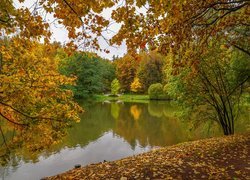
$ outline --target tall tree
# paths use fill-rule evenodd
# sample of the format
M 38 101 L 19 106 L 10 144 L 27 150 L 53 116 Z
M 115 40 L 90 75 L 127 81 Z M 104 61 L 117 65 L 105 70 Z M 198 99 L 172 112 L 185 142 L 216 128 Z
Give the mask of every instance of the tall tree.
M 61 72 L 66 75 L 70 77 L 71 76 L 76 76 L 77 78 L 76 85 L 70 86 L 67 87 L 72 90 L 73 90 L 75 97 L 80 98 L 85 98 L 94 94 L 97 93 L 105 92 L 110 90 L 110 84 L 113 79 L 115 75 L 115 71 L 114 67 L 111 63 L 106 60 L 101 59 L 101 58 L 94 54 L 88 53 L 76 53 L 74 55 L 63 60 L 61 68 Z
M 130 86 L 134 79 L 136 74 L 136 70 L 138 66 L 138 61 L 131 55 L 127 54 L 122 58 L 115 61 L 116 67 L 116 75 L 121 85 L 121 89 L 126 92 L 130 91 Z
M 220 42 L 213 42 L 203 54 L 196 54 L 196 57 L 201 61 L 191 66 L 185 66 L 181 67 L 182 72 L 170 78 L 169 87 L 170 93 L 183 105 L 185 104 L 190 119 L 196 119 L 198 124 L 203 122 L 206 120 L 214 120 L 219 123 L 225 135 L 234 134 L 234 125 L 239 113 L 241 96 L 249 86 L 250 74 L 250 64 L 246 54 L 240 51 L 236 51 L 231 48 L 229 49 L 224 46 L 220 46 Z M 190 54 L 186 56 L 193 55 Z
M 10 126 L 17 130 L 15 140 L 5 143 L 6 147 L 11 147 L 12 142 L 20 142 L 19 147 L 26 143 L 30 145 L 26 147 L 31 150 L 41 149 L 54 143 L 56 143 L 58 137 L 64 134 L 64 128 L 67 127 L 72 120 L 79 121 L 78 112 L 82 109 L 72 100 L 72 91 L 62 90 L 60 86 L 74 83 L 74 78 L 69 78 L 60 74 L 58 68 L 60 59 L 55 56 L 55 50 L 53 46 L 40 44 L 34 41 L 30 41 L 26 39 L 12 38 L 5 41 L 1 40 L 0 43 L 1 61 L 0 74 L 0 123 L 4 122 L 8 122 Z M 37 141 L 33 147 L 31 142 L 35 142 L 35 137 L 39 137 L 40 141 Z M 26 132 L 36 132 L 36 136 Z
M 144 92 L 146 92 L 151 84 L 158 83 L 162 83 L 163 79 L 163 72 L 164 60 L 164 56 L 161 55 L 156 52 L 152 51 L 148 53 L 142 53 L 139 55 L 141 59 L 138 70 L 137 71 L 137 77 L 139 78 L 142 85 L 142 88 Z

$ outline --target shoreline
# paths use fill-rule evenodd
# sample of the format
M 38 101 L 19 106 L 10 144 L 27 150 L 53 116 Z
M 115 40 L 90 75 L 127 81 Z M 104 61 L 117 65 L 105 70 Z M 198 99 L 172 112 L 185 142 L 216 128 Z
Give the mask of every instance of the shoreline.
M 157 149 L 131 157 L 124 158 L 119 160 L 88 165 L 80 168 L 73 169 L 57 175 L 44 178 L 53 180 L 56 179 L 118 179 L 122 180 L 131 179 L 236 179 L 234 178 L 245 179 L 250 178 L 250 161 L 248 157 L 250 157 L 250 133 L 247 134 L 218 137 L 200 140 L 196 141 L 186 142 L 171 146 Z

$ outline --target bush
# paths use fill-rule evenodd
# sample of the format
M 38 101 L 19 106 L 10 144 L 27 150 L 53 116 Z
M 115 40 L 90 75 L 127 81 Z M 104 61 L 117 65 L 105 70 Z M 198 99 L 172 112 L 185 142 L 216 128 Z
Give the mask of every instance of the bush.
M 150 85 L 150 87 L 148 89 L 149 98 L 152 99 L 156 99 L 154 100 L 161 99 L 162 99 L 164 95 L 163 92 L 163 85 L 161 83 L 158 83 Z
M 164 99 L 168 100 L 172 99 L 171 98 L 169 94 L 169 89 L 167 88 L 169 88 L 167 84 L 163 87 L 163 91 Z
M 150 85 L 150 87 L 148 89 L 149 98 L 153 100 L 169 100 L 171 99 L 169 93 L 168 94 L 169 88 L 168 90 L 168 85 L 166 85 L 163 87 L 164 86 L 160 83 L 158 83 Z

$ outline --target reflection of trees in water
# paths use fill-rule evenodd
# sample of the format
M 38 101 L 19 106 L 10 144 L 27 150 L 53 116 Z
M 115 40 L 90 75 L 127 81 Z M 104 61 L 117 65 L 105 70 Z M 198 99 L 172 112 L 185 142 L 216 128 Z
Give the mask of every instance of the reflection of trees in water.
M 158 101 L 150 101 L 148 104 L 148 111 L 151 116 L 158 117 L 158 118 L 162 117 L 163 113 L 163 108 L 164 106 Z
M 0 178 L 4 179 L 4 177 L 8 177 L 11 173 L 15 172 L 18 168 L 18 166 L 20 163 L 20 162 L 22 159 L 12 152 L 9 151 L 9 154 L 5 154 L 7 159 L 5 160 L 7 161 L 3 161 L 4 157 L 1 157 L 2 162 L 1 160 L 0 171 Z M 7 167 L 4 167 L 5 166 Z
M 134 120 L 139 120 L 141 113 L 142 112 L 141 108 L 136 105 L 132 105 L 130 108 L 130 112 L 133 117 Z
M 178 106 L 174 105 L 171 101 L 149 101 L 148 106 L 148 113 L 152 116 L 159 117 L 159 118 L 163 116 L 164 115 L 166 117 L 170 117 L 170 118 L 174 117 L 179 110 Z
M 14 125 L 5 121 L 1 121 L 1 126 L 0 145 L 0 164 L 3 165 L 10 164 L 14 166 L 19 163 L 22 159 L 25 162 L 30 161 L 36 162 L 38 157 L 44 149 L 49 148 L 51 144 L 56 143 L 64 134 L 66 130 L 65 128 L 60 128 L 59 130 L 54 127 L 60 127 L 60 124 L 55 126 L 52 124 L 61 122 L 50 122 L 52 123 L 44 122 L 39 122 L 29 126 L 22 127 Z
M 133 146 L 137 140 L 143 147 L 148 145 L 153 146 L 163 146 L 173 144 L 182 141 L 185 136 L 185 129 L 181 127 L 182 122 L 177 119 L 173 117 L 172 118 L 163 116 L 164 109 L 167 108 L 167 104 L 163 102 L 159 103 L 159 102 L 148 103 L 150 104 L 126 103 L 122 109 L 121 108 L 119 119 L 116 124 L 114 132 L 123 137 Z
M 0 149 L 0 163 L 3 165 L 15 166 L 15 164 L 19 164 L 20 161 L 29 162 L 27 161 L 37 162 L 40 155 L 44 157 L 49 157 L 50 155 L 60 151 L 63 147 L 76 147 L 78 144 L 82 147 L 95 140 L 102 136 L 102 134 L 112 129 L 114 125 L 114 121 L 110 114 L 110 105 L 95 104 L 85 108 L 85 113 L 81 115 L 82 121 L 79 123 L 74 124 L 72 128 L 67 129 L 68 131 L 66 136 L 61 139 L 61 141 L 42 151 L 38 151 L 40 150 L 30 152 L 26 147 L 36 147 L 36 145 L 42 142 L 40 139 L 45 137 L 39 135 L 38 131 L 27 131 L 25 133 L 26 136 L 21 137 L 27 139 L 28 132 L 29 132 L 32 137 L 29 141 L 24 142 L 24 146 L 18 148 L 18 144 L 10 149 L 9 153 Z M 12 139 L 13 128 L 8 128 L 8 126 L 4 125 L 4 131 L 8 144 Z
M 111 130 L 127 141 L 133 149 L 139 144 L 143 147 L 150 146 L 163 146 L 170 145 L 189 140 L 190 139 L 198 139 L 214 135 L 221 130 L 214 128 L 215 124 L 204 124 L 195 129 L 190 129 L 189 122 L 180 120 L 174 116 L 177 108 L 168 102 L 155 102 L 153 101 L 148 103 L 132 103 L 116 104 L 113 102 L 110 104 L 104 104 L 98 103 L 85 107 L 85 112 L 81 116 L 81 122 L 74 125 L 72 128 L 68 129 L 68 135 L 64 137 L 62 141 L 42 152 L 43 157 L 47 157 L 59 151 L 66 146 L 70 148 L 78 146 L 84 147 L 91 142 L 95 141 L 106 132 Z M 38 161 L 38 157 L 41 155 L 41 151 L 30 153 L 27 149 L 18 147 L 13 147 L 12 151 L 6 154 L 6 151 L 0 151 L 0 156 L 1 164 L 3 165 L 8 163 L 11 166 L 17 166 L 22 161 L 26 162 L 30 160 L 34 162 Z M 247 130 L 246 122 L 249 122 L 249 116 L 246 112 L 236 123 L 236 131 L 243 132 Z M 5 135 L 7 141 L 11 141 L 13 136 L 13 128 L 4 124 L 0 124 Z M 40 142 L 43 137 L 39 137 L 39 133 L 34 134 L 34 131 L 30 131 L 31 140 L 27 141 L 25 145 L 30 146 Z M 3 148 L 3 139 L 0 138 L 0 142 Z M 9 171 L 7 168 L 5 174 Z
M 82 147 L 86 146 L 89 143 L 96 140 L 100 137 L 106 132 L 112 130 L 115 124 L 114 118 L 113 118 L 111 114 L 112 104 L 104 104 L 99 103 L 86 107 L 85 108 L 85 113 L 82 114 L 80 123 L 75 124 L 74 127 L 68 130 L 68 135 L 64 138 L 62 143 L 57 146 L 59 150 L 61 146 L 74 147 L 77 145 L 79 145 Z
M 110 110 L 112 117 L 113 115 L 113 118 L 117 120 L 119 116 L 120 108 L 120 104 L 119 104 L 112 102 L 111 105 L 111 112 Z

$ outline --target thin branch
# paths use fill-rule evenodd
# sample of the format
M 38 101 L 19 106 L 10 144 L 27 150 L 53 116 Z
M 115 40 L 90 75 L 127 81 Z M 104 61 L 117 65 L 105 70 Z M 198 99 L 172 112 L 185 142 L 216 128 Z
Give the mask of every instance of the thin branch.
M 61 120 L 54 118 L 49 117 L 35 116 L 31 116 L 23 112 L 8 104 L 1 102 L 0 103 L 1 104 L 10 108 L 16 112 L 26 117 L 31 119 L 36 120 L 38 121 L 39 119 L 48 120 L 53 120 L 57 121 L 62 122 Z M 15 122 L 12 123 L 16 124 Z M 28 124 L 23 124 L 26 125 Z
M 1 104 L 10 108 L 20 114 L 26 117 L 33 119 L 37 118 L 38 117 L 32 116 L 31 116 L 23 112 L 8 104 L 1 102 L 0 103 Z
M 67 1 L 68 0 L 63 0 L 68 7 L 72 10 L 74 14 L 76 14 L 80 21 L 83 23 L 83 22 L 81 18 L 78 14 L 73 8 Z
M 0 131 L 3 138 L 4 143 L 7 148 L 8 150 L 9 148 L 6 141 L 3 131 L 0 125 Z
M 0 18 L 0 22 L 5 23 L 7 23 L 11 20 L 9 19 L 5 20 L 1 19 Z
M 211 5 L 208 7 L 206 8 L 212 8 L 217 11 L 223 10 L 227 10 L 227 12 L 226 12 L 222 15 L 217 17 L 212 21 L 210 23 L 196 24 L 192 24 L 195 26 L 207 26 L 207 27 L 217 22 L 218 20 L 223 18 L 229 14 L 238 10 L 244 7 L 245 6 L 249 5 L 249 3 L 244 1 L 241 2 L 246 2 L 236 7 L 228 8 L 217 8 L 213 7 L 216 5 Z M 206 15 L 208 11 L 206 11 L 206 13 L 201 14 L 203 15 L 198 15 L 197 18 L 196 18 L 192 21 L 193 23 L 197 20 Z
M 243 48 L 235 44 L 233 44 L 234 47 L 240 50 L 250 56 L 250 52 Z
M 227 1 L 225 2 L 219 1 L 209 5 L 209 6 L 206 7 L 209 8 L 219 5 L 227 5 L 238 4 L 242 3 L 249 2 L 250 0 L 240 0 L 238 1 Z
M 248 77 L 242 81 L 242 82 L 235 86 L 235 88 L 227 95 L 230 96 L 241 86 L 250 79 L 250 76 L 246 76 Z
M 20 126 L 28 126 L 28 124 L 24 124 L 16 122 L 11 120 L 0 112 L 0 114 L 3 118 L 12 123 Z

